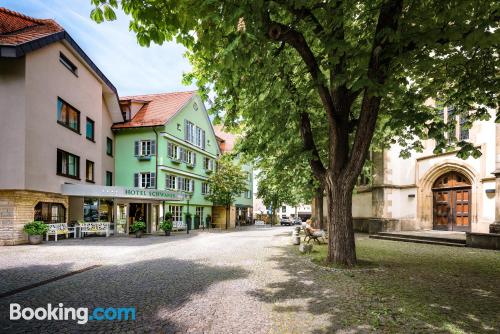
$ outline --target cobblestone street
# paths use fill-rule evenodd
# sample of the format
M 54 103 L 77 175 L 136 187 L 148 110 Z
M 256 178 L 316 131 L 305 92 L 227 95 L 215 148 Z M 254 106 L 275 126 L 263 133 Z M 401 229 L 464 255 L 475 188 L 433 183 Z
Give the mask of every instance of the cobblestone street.
M 66 240 L 46 243 L 40 246 L 20 246 L 0 248 L 1 267 L 0 276 L 2 293 L 94 265 L 102 266 L 2 298 L 0 308 L 3 332 L 36 331 L 108 331 L 124 332 L 130 330 L 138 332 L 249 333 L 281 332 L 281 320 L 273 317 L 273 301 L 265 298 L 265 292 L 288 280 L 287 273 L 277 267 L 273 259 L 281 256 L 285 251 L 282 247 L 289 242 L 289 228 L 276 228 L 270 229 L 249 229 L 226 233 L 204 233 L 168 237 L 150 236 L 141 239 L 129 238 L 90 238 L 83 240 Z M 137 310 L 137 321 L 94 321 L 80 326 L 74 321 L 7 321 L 11 302 L 34 308 L 63 302 L 64 306 L 85 307 L 114 307 L 135 306 Z

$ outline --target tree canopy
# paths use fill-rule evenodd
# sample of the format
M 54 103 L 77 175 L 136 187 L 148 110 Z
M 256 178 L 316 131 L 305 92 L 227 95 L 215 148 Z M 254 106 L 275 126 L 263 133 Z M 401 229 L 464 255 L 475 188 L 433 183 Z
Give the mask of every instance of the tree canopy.
M 471 143 L 448 138 L 446 134 L 454 125 L 455 119 L 445 123 L 429 99 L 454 108 L 457 115 L 465 117 L 467 127 L 475 120 L 489 118 L 488 108 L 497 109 L 499 80 L 498 44 L 500 3 L 489 0 L 329 0 L 313 1 L 259 0 L 245 1 L 197 0 L 171 1 L 121 0 L 121 7 L 131 18 L 130 29 L 135 32 L 141 46 L 174 39 L 188 48 L 187 56 L 193 65 L 193 72 L 187 75 L 186 80 L 195 81 L 204 97 L 212 90 L 216 97 L 212 110 L 223 113 L 226 128 L 239 123 L 265 125 L 296 123 L 312 173 L 326 190 L 330 233 L 328 260 L 351 266 L 356 263 L 352 222 L 352 190 L 365 162 L 373 138 L 386 145 L 397 143 L 401 146 L 403 156 L 422 149 L 422 139 L 435 139 L 437 153 L 451 145 L 458 147 L 460 157 L 477 156 L 481 153 Z M 96 7 L 91 15 L 96 21 L 113 18 L 112 7 L 118 7 L 117 0 L 91 0 Z

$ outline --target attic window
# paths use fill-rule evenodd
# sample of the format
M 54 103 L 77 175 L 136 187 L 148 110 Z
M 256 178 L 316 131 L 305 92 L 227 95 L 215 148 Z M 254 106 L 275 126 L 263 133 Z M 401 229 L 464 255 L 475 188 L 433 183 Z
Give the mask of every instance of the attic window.
M 72 63 L 61 51 L 60 54 L 59 59 L 62 64 L 76 76 L 78 76 L 77 71 L 77 66 Z
M 193 109 L 196 110 L 198 110 L 198 106 L 196 102 L 193 104 Z

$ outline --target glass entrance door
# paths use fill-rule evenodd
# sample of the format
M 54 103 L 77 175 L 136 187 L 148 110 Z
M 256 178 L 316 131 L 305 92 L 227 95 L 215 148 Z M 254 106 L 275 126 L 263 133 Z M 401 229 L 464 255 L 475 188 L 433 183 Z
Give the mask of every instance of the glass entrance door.
M 117 224 L 116 230 L 118 235 L 122 235 L 127 234 L 128 229 L 127 226 L 127 205 L 125 204 L 120 204 L 118 205 L 117 206 L 117 220 L 116 224 Z

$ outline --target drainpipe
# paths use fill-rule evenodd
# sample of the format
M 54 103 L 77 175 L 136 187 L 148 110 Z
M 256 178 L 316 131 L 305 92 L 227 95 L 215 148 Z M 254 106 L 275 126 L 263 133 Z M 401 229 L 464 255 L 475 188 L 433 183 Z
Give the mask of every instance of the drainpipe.
M 154 127 L 153 126 L 153 130 L 155 133 L 156 139 L 156 143 L 155 160 L 155 177 L 156 175 L 155 189 L 158 189 L 158 154 L 159 148 L 158 133 Z

